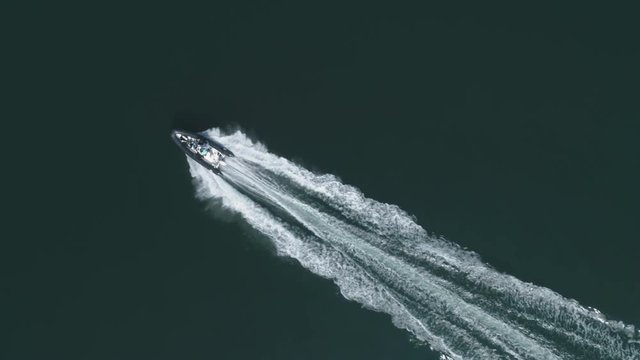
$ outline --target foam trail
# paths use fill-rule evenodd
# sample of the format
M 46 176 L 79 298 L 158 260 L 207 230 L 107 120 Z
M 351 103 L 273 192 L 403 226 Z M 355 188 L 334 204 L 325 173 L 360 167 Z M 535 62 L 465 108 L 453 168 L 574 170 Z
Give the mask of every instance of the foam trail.
M 214 175 L 189 159 L 191 173 L 201 199 L 218 199 L 223 207 L 238 214 L 251 226 L 271 239 L 279 254 L 297 259 L 302 266 L 321 276 L 332 279 L 346 298 L 356 301 L 371 309 L 389 314 L 396 326 L 407 330 L 442 354 L 443 358 L 459 359 L 640 359 L 639 332 L 632 326 L 608 320 L 598 310 L 587 308 L 548 289 L 523 282 L 509 275 L 500 273 L 483 263 L 476 254 L 463 250 L 447 240 L 432 237 L 407 214 L 396 206 L 377 202 L 367 198 L 356 188 L 343 184 L 335 176 L 314 174 L 300 166 L 268 152 L 265 147 L 252 141 L 241 132 L 225 134 L 214 128 L 206 134 L 234 151 L 237 157 L 228 159 L 223 178 Z

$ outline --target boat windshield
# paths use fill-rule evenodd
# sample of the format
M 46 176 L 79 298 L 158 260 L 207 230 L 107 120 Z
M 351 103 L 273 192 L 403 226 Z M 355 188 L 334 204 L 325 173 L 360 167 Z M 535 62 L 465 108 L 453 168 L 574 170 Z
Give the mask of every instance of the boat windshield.
M 204 146 L 200 146 L 198 150 L 199 154 L 204 157 L 205 156 L 209 153 L 210 149 L 207 145 L 202 145 Z

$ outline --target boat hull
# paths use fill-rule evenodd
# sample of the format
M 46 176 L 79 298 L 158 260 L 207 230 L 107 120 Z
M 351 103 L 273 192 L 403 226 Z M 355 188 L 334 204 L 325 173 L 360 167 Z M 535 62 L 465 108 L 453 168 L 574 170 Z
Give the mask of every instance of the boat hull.
M 230 150 L 219 143 L 203 136 L 199 134 L 180 130 L 175 130 L 171 132 L 171 137 L 174 142 L 184 153 L 199 164 L 217 174 L 222 175 L 220 168 L 214 166 L 206 161 L 195 153 L 190 150 L 185 143 L 181 142 L 178 136 L 181 135 L 190 137 L 206 143 L 213 148 L 225 156 L 230 157 L 236 156 Z

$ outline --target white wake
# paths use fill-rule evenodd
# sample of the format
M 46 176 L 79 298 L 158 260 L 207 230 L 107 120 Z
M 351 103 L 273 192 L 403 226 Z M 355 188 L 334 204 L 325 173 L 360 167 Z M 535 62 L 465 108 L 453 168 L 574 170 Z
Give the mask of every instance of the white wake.
M 523 282 L 509 275 L 498 272 L 482 262 L 476 254 L 462 249 L 447 240 L 432 237 L 407 214 L 396 206 L 377 202 L 364 196 L 357 188 L 343 184 L 333 175 L 317 175 L 292 162 L 268 152 L 264 146 L 251 140 L 240 131 L 228 134 L 213 128 L 205 134 L 231 149 L 237 157 L 228 159 L 222 179 L 189 159 L 190 168 L 200 199 L 216 199 L 226 210 L 239 214 L 243 220 L 270 239 L 280 255 L 295 258 L 302 266 L 319 275 L 334 280 L 345 298 L 356 301 L 371 309 L 389 314 L 396 326 L 407 330 L 442 354 L 443 358 L 468 359 L 640 359 L 640 333 L 633 326 L 605 319 L 597 310 L 584 307 L 548 289 Z

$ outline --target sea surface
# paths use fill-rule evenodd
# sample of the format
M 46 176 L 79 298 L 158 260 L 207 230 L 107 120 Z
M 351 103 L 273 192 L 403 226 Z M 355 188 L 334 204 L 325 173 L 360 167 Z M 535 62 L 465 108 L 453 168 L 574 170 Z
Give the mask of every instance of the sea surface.
M 630 9 L 575 7 L 444 7 L 374 3 L 233 3 L 195 5 L 158 3 L 134 6 L 53 5 L 15 9 L 7 52 L 8 118 L 12 120 L 4 136 L 10 150 L 4 169 L 6 214 L 0 264 L 0 359 L 346 359 L 533 358 L 638 359 L 640 317 L 640 190 L 640 138 L 638 25 Z M 175 127 L 219 137 L 239 155 L 224 179 L 207 174 L 190 162 L 168 137 Z

